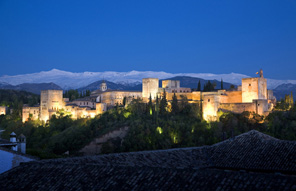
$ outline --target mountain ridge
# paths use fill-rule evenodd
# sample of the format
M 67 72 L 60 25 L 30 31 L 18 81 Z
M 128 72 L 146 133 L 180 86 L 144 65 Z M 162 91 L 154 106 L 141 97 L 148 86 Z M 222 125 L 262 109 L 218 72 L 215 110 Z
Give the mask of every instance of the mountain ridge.
M 0 83 L 7 83 L 15 86 L 24 83 L 55 83 L 63 89 L 78 89 L 86 86 L 99 80 L 104 79 L 114 83 L 125 84 L 129 84 L 133 83 L 137 84 L 141 83 L 142 78 L 146 78 L 150 77 L 162 79 L 166 79 L 178 76 L 186 76 L 200 78 L 206 80 L 215 80 L 220 81 L 222 78 L 224 82 L 226 82 L 237 85 L 241 85 L 241 79 L 251 77 L 246 75 L 232 72 L 228 74 L 197 73 L 169 73 L 161 71 L 138 71 L 134 70 L 127 72 L 117 72 L 113 71 L 97 72 L 73 72 L 65 71 L 57 69 L 53 69 L 48 71 L 43 71 L 36 73 L 15 75 L 13 76 L 5 75 L 0 77 Z M 289 83 L 296 84 L 296 80 L 282 80 L 268 79 L 268 88 L 273 89 L 282 84 Z

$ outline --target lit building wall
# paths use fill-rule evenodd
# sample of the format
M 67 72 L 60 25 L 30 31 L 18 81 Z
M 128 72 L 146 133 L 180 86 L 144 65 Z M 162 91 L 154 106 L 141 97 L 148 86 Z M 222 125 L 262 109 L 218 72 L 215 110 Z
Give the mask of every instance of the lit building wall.
M 162 80 L 162 88 L 167 88 L 172 89 L 176 88 L 174 89 L 180 88 L 180 81 L 178 80 Z
M 245 78 L 243 79 L 242 80 L 242 102 L 245 103 L 253 103 L 251 102 L 255 99 L 258 99 L 258 88 L 259 90 L 258 78 Z
M 48 120 L 51 115 L 50 113 L 52 113 L 64 108 L 65 106 L 65 104 L 63 100 L 63 91 L 61 90 L 43 90 L 41 91 L 40 106 L 40 119 L 46 121 Z
M 242 79 L 242 101 L 243 103 L 247 102 L 251 103 L 254 99 L 267 99 L 267 81 L 265 78 L 261 77 L 259 78 L 246 78 Z
M 101 103 L 106 103 L 108 107 L 109 106 L 115 106 L 116 104 L 121 105 L 123 104 L 123 100 L 126 96 L 127 101 L 128 100 L 140 98 L 142 97 L 142 92 L 138 91 L 108 91 L 110 92 L 105 92 L 98 96 L 97 100 L 100 100 Z
M 267 80 L 264 78 L 258 78 L 258 99 L 266 99 L 268 98 L 267 93 Z
M 255 106 L 255 113 L 259 114 L 260 115 L 264 115 L 267 111 L 268 113 L 268 100 L 266 99 L 259 99 L 257 100 L 253 100 L 253 102 Z
M 32 107 L 24 106 L 22 109 L 22 122 L 28 121 L 29 117 L 30 118 L 33 120 L 37 120 L 39 117 L 40 107 Z
M 107 112 L 107 104 L 103 103 L 96 103 L 96 114 L 101 114 L 105 112 L 106 110 Z
M 242 103 L 242 91 L 225 91 L 221 94 L 219 95 L 221 95 L 220 98 L 220 102 L 223 103 Z
M 142 95 L 143 99 L 149 99 L 149 98 L 151 94 L 152 99 L 155 99 L 157 95 L 159 86 L 159 82 L 158 78 L 143 78 L 142 81 Z
M 255 104 L 253 103 L 220 103 L 219 108 L 219 110 L 221 110 L 225 112 L 241 113 L 245 111 L 254 112 L 256 112 Z
M 6 106 L 0 106 L 0 115 L 6 115 L 6 110 L 7 110 Z
M 207 94 L 209 95 L 203 95 L 202 110 L 203 114 L 203 118 L 207 121 L 214 121 L 218 120 L 218 114 L 217 114 L 219 107 L 219 103 L 220 103 L 219 99 L 219 95 L 211 94 Z
M 95 102 L 87 100 L 73 100 L 71 103 L 75 104 L 79 106 L 93 108 L 95 108 Z

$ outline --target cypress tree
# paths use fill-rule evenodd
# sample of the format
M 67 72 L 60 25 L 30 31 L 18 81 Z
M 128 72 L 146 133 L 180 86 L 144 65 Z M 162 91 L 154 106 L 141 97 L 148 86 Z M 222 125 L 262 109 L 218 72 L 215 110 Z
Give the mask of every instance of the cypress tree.
M 223 79 L 221 77 L 221 89 L 223 90 L 224 89 L 223 84 Z
M 292 108 L 294 105 L 294 103 L 292 91 L 291 92 L 290 99 L 290 104 Z
M 158 95 L 156 95 L 156 99 L 155 110 L 157 113 L 159 110 L 159 100 Z
M 167 101 L 166 97 L 166 93 L 165 88 L 163 94 L 163 95 L 160 102 L 160 114 L 162 115 L 166 114 Z
M 125 107 L 126 103 L 126 97 L 124 97 L 123 100 L 123 104 Z
M 176 93 L 174 93 L 172 101 L 172 112 L 173 114 L 177 114 L 179 111 L 178 103 L 177 96 L 174 94 Z
M 151 116 L 152 114 L 152 109 L 153 108 L 152 101 L 151 93 L 150 95 L 148 105 L 148 111 Z
M 201 86 L 200 79 L 198 83 L 197 91 L 201 91 Z
M 290 96 L 289 95 L 285 95 L 285 102 L 286 104 L 290 104 Z

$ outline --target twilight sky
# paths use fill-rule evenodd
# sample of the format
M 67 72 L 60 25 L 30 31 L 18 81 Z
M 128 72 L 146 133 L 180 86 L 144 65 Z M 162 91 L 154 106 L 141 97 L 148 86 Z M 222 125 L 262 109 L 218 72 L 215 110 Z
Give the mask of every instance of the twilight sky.
M 94 1 L 56 0 L 47 1 L 33 0 L 0 0 L 0 76 L 22 74 L 50 70 L 54 68 L 74 72 L 93 71 L 91 72 L 140 70 L 161 71 L 176 73 L 183 72 L 206 73 L 240 73 L 253 76 L 262 67 L 264 71 L 264 76 L 276 79 L 296 79 L 296 1 L 292 0 L 250 0 L 183 0 L 117 0 Z

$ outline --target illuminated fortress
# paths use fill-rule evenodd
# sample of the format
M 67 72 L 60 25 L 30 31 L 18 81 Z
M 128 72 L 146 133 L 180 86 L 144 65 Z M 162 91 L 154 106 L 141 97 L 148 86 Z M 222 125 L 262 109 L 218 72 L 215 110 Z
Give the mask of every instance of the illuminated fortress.
M 193 91 L 189 88 L 180 87 L 180 81 L 176 80 L 163 80 L 161 88 L 159 85 L 159 79 L 155 78 L 146 78 L 142 79 L 142 91 L 133 91 L 113 90 L 107 89 L 107 85 L 104 81 L 98 90 L 93 91 L 89 97 L 77 99 L 70 102 L 68 98 L 63 98 L 63 90 L 45 90 L 41 92 L 40 106 L 32 107 L 24 106 L 22 118 L 23 122 L 27 121 L 29 118 L 33 120 L 38 119 L 45 121 L 51 118 L 52 115 L 61 113 L 70 114 L 73 119 L 93 117 L 96 115 L 100 114 L 117 105 L 128 104 L 134 99 L 141 99 L 147 103 L 150 95 L 153 101 L 158 97 L 162 97 L 165 89 L 167 101 L 171 103 L 174 93 L 180 101 L 184 95 L 188 98 L 189 103 L 198 103 L 202 104 L 203 118 L 208 121 L 214 121 L 218 119 L 218 111 L 227 111 L 235 113 L 241 113 L 245 111 L 255 112 L 260 115 L 266 115 L 272 110 L 276 101 L 272 90 L 267 90 L 267 81 L 263 76 L 263 71 L 260 69 L 260 77 L 246 78 L 242 79 L 242 85 L 238 87 L 236 91 L 219 90 L 212 92 Z

